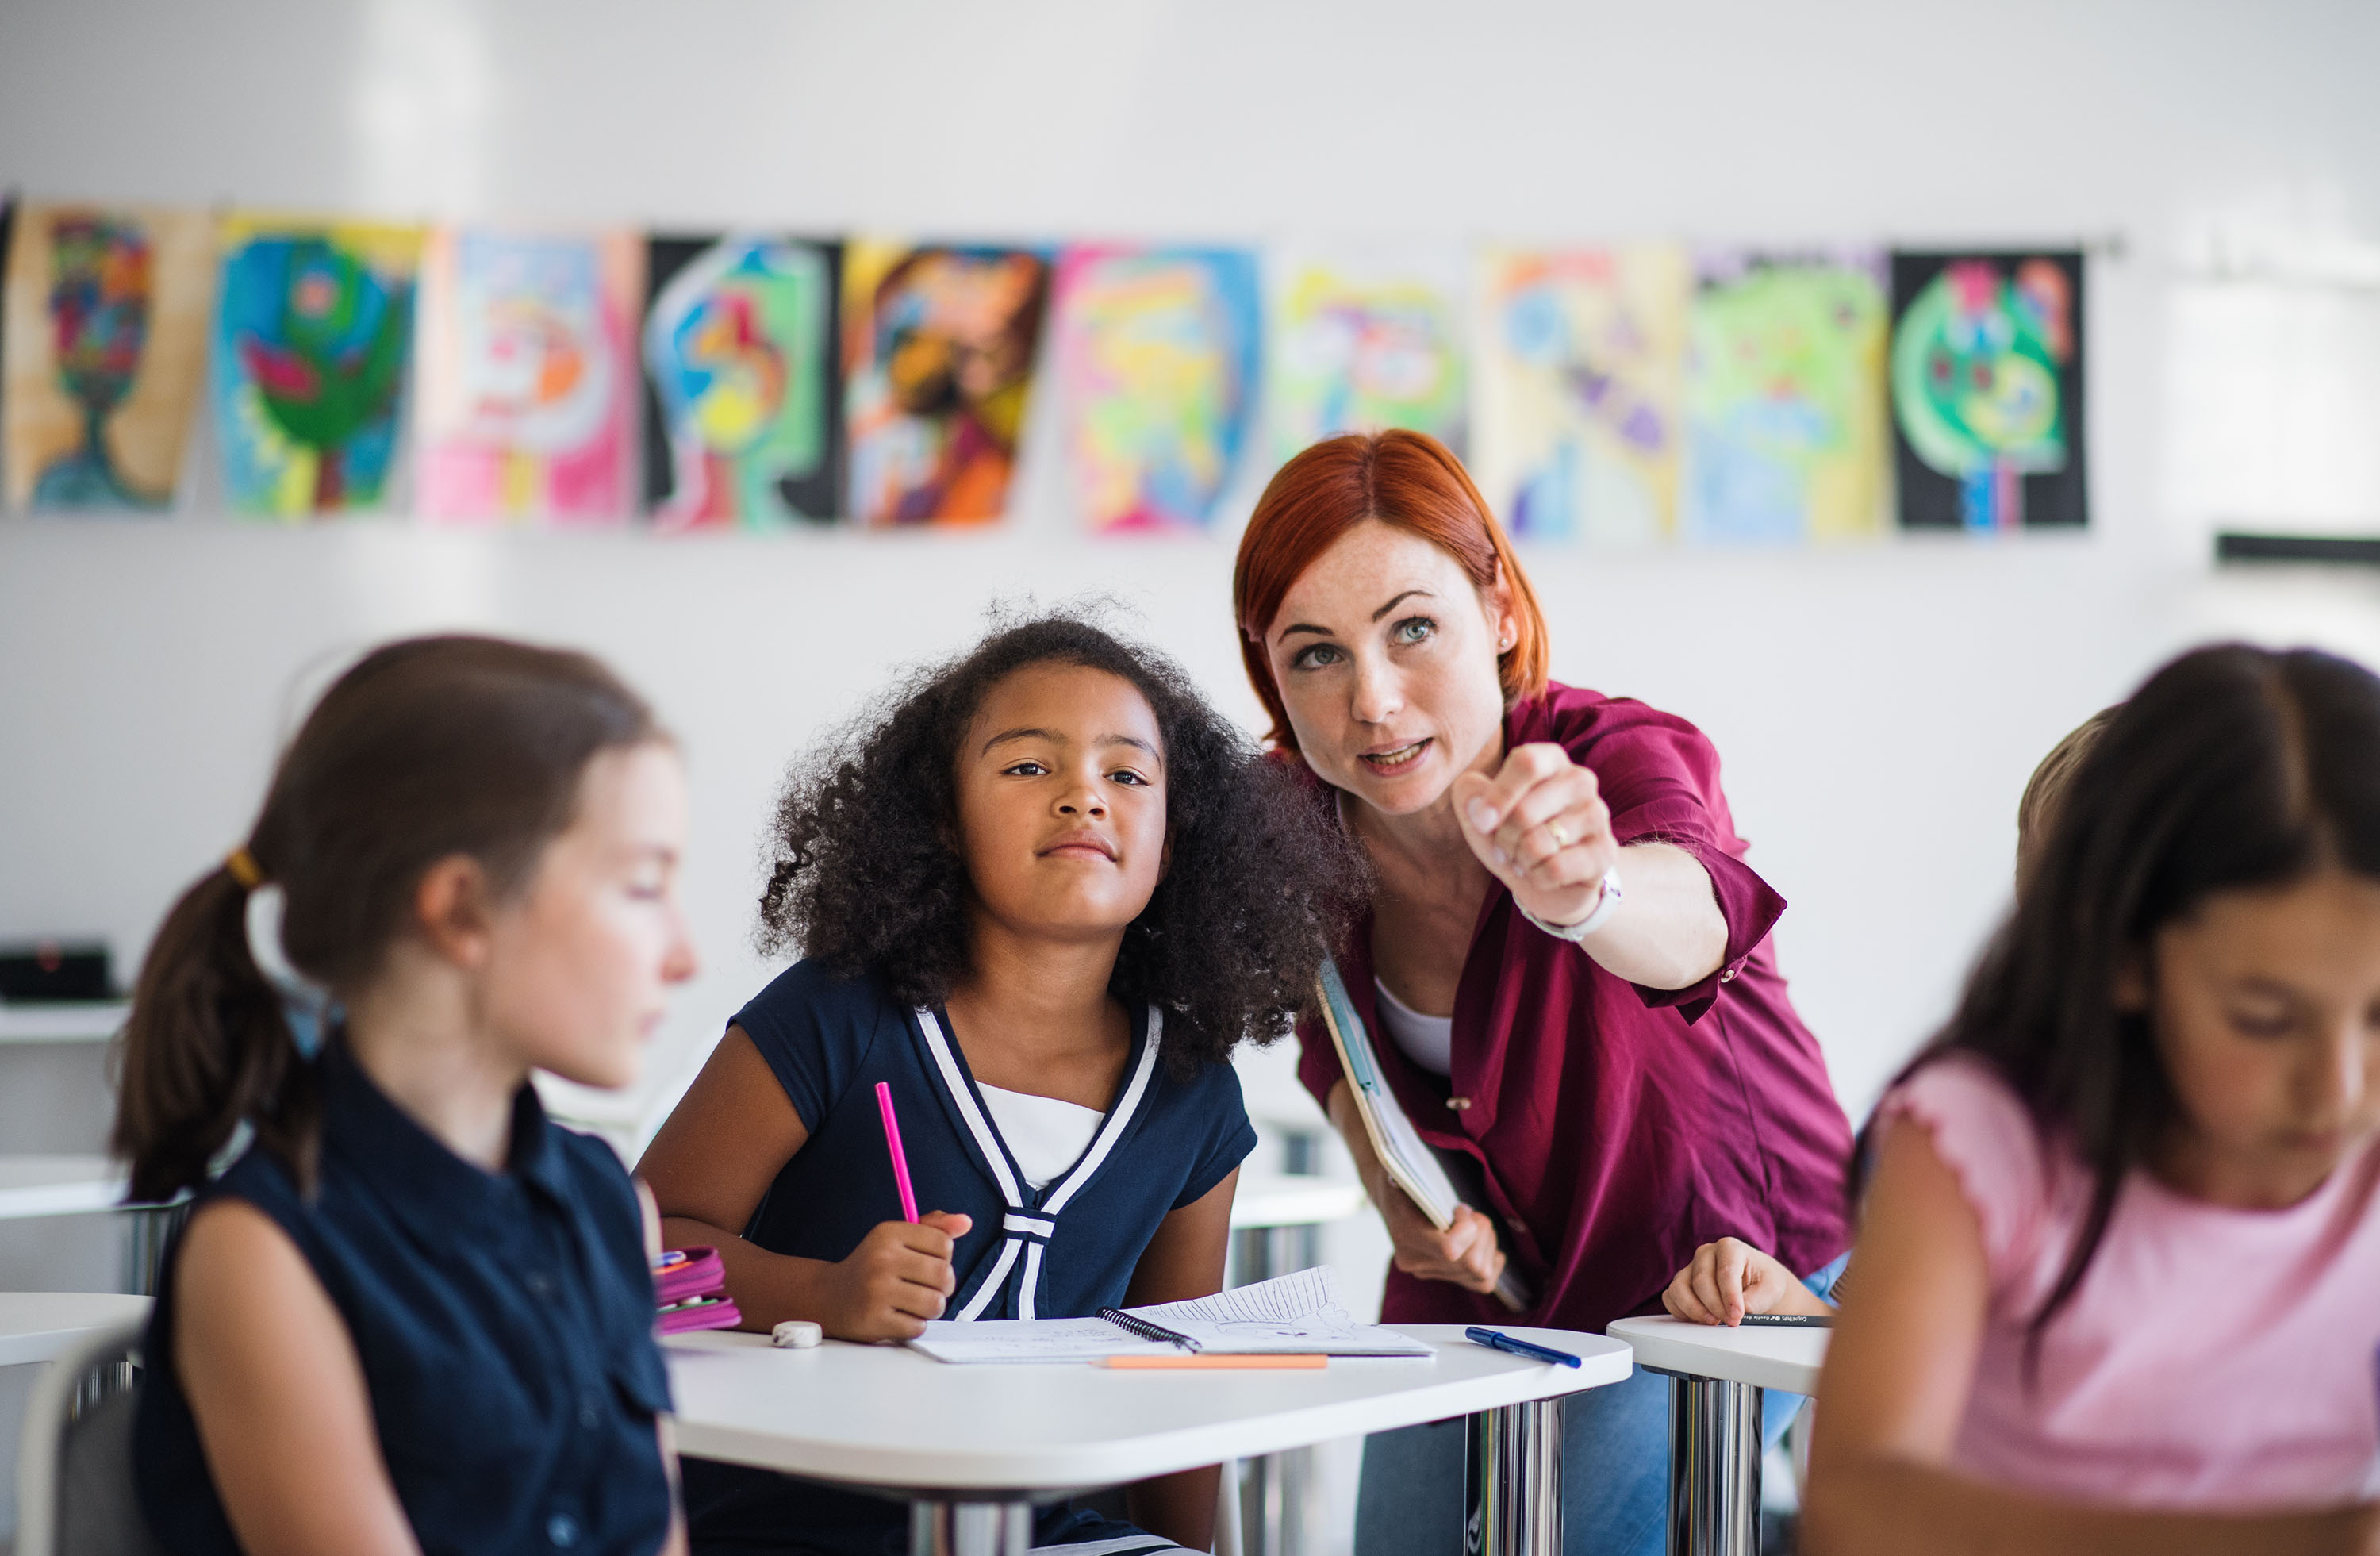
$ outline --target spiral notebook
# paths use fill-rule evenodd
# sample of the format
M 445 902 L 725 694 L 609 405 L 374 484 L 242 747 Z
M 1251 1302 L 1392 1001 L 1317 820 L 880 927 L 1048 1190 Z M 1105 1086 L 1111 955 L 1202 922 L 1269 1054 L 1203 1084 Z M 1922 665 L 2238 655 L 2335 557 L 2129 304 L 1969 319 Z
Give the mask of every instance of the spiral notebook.
M 1191 1349 L 1208 1355 L 1326 1355 L 1341 1356 L 1429 1357 L 1432 1347 L 1380 1326 L 1358 1323 L 1345 1311 L 1332 1269 L 1321 1266 L 1202 1298 L 1123 1310 L 1114 1317 L 929 1322 L 910 1347 L 942 1362 L 960 1364 L 1044 1364 L 1096 1362 L 1111 1356 L 1178 1355 Z M 1178 1335 L 1179 1339 L 1148 1337 L 1153 1332 Z

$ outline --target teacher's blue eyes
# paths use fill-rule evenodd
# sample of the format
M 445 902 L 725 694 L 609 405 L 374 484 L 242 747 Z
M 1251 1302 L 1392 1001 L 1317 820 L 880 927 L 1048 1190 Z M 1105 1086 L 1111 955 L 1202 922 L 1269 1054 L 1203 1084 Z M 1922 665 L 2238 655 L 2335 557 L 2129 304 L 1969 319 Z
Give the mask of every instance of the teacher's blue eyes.
M 1434 619 L 1425 616 L 1413 616 L 1399 621 L 1390 628 L 1389 640 L 1394 646 L 1411 646 L 1427 641 L 1436 635 L 1439 626 Z M 1292 659 L 1292 668 L 1299 670 L 1318 669 L 1342 661 L 1346 656 L 1338 646 L 1327 643 L 1314 643 L 1299 650 Z

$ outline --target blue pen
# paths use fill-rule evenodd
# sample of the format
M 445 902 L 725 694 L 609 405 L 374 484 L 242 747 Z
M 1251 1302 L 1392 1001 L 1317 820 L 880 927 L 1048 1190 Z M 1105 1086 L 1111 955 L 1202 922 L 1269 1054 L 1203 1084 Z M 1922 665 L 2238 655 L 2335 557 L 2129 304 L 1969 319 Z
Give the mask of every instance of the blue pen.
M 1472 1326 L 1465 1329 L 1466 1338 L 1477 1343 L 1518 1355 L 1553 1364 L 1577 1368 L 1584 1364 L 1578 1355 L 1544 1346 L 1488 1328 Z

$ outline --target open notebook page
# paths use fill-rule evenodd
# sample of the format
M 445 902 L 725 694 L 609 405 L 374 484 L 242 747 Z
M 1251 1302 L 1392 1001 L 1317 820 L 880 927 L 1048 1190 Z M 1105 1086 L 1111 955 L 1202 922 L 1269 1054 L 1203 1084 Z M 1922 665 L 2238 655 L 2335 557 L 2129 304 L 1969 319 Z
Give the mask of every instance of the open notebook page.
M 1385 1328 L 1355 1322 L 1341 1302 L 1334 1271 L 1322 1265 L 1270 1281 L 1196 1299 L 1128 1310 L 1196 1340 L 1205 1352 L 1216 1354 L 1322 1354 L 1346 1355 L 1427 1357 L 1432 1348 Z M 1111 1355 L 1179 1354 L 1172 1343 L 1142 1341 L 1101 1318 L 1084 1319 L 930 1322 L 911 1346 L 940 1360 L 955 1363 L 1087 1363 Z

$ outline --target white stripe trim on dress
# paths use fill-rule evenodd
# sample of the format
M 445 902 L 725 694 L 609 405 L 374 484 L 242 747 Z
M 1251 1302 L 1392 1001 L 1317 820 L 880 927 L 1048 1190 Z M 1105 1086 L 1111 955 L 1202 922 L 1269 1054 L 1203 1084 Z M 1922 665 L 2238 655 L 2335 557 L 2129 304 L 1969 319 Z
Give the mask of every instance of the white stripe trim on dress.
M 1020 1319 L 1032 1319 L 1038 1315 L 1036 1299 L 1046 1242 L 1033 1241 L 1026 1244 L 1023 1273 L 1019 1282 L 1018 1315 Z
M 1012 1237 L 1004 1241 L 996 1262 L 965 1307 L 956 1315 L 956 1321 L 975 1320 L 1002 1287 L 1008 1271 L 1014 1264 L 1022 1239 Z
M 957 1064 L 940 1022 L 929 1008 L 920 1006 L 915 1011 L 946 1087 L 988 1162 L 1009 1207 L 1022 1208 L 1022 1197 L 1014 1176 L 1011 1173 L 1002 1143 L 979 1107 Z
M 1148 1088 L 1161 1041 L 1162 1014 L 1155 1004 L 1148 1005 L 1148 1039 L 1131 1083 L 1087 1154 L 1064 1178 L 1041 1207 L 1042 1214 L 1054 1216 L 1062 1212 L 1068 1201 L 1088 1182 L 1112 1149 L 1131 1120 Z
M 996 1179 L 1010 1213 L 1002 1219 L 1006 1237 L 995 1264 L 956 1318 L 959 1322 L 977 1319 L 1001 1289 L 1022 1247 L 1025 1265 L 1017 1306 L 1020 1319 L 1034 1319 L 1044 1246 L 1056 1229 L 1056 1216 L 1098 1171 L 1129 1124 L 1148 1090 L 1161 1040 L 1162 1014 L 1154 1004 L 1148 1006 L 1147 1039 L 1131 1081 L 1086 1155 L 1067 1174 L 1036 1214 L 1026 1211 L 1014 1175 L 1009 1170 L 1004 1144 L 978 1105 L 957 1062 L 945 1031 L 929 1006 L 914 1010 L 942 1079 Z

